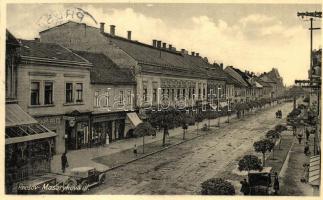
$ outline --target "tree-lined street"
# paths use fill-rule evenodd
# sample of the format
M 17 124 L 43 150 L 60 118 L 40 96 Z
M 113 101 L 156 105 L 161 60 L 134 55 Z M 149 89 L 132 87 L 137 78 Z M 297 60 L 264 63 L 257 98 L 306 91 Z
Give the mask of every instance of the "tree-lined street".
M 187 142 L 175 147 L 166 150 L 107 173 L 107 180 L 105 184 L 91 190 L 90 193 L 103 194 L 197 194 L 200 190 L 200 184 L 209 178 L 218 176 L 225 170 L 227 165 L 243 156 L 245 152 L 250 151 L 253 147 L 253 143 L 259 139 L 265 137 L 265 133 L 276 125 L 284 122 L 284 117 L 292 110 L 292 103 L 285 103 L 249 116 L 244 119 L 226 125 L 218 129 L 213 128 L 211 133 L 199 138 Z M 278 109 L 282 110 L 283 118 L 279 119 L 275 118 L 275 113 Z M 107 155 L 106 159 L 110 159 Z M 235 189 L 240 191 L 240 188 Z

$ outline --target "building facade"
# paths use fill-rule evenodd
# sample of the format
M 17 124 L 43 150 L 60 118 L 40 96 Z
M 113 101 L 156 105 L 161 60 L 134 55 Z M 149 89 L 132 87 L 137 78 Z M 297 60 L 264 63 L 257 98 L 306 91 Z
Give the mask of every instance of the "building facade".
M 77 149 L 86 147 L 91 144 L 90 125 L 90 118 L 92 110 L 92 100 L 90 90 L 90 69 L 93 67 L 91 63 L 67 49 L 59 45 L 55 44 L 41 43 L 37 41 L 33 41 L 21 40 L 21 60 L 18 71 L 19 82 L 18 87 L 18 101 L 21 108 L 30 114 L 42 124 L 47 127 L 52 131 L 57 133 L 55 140 L 55 153 L 62 153 L 70 149 Z

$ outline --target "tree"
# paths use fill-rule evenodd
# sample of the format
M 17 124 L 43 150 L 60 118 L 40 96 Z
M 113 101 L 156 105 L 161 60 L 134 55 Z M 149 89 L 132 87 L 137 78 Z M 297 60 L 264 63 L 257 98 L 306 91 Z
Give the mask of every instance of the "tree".
M 201 189 L 202 187 L 201 194 L 204 195 L 235 195 L 235 191 L 234 187 L 231 183 L 220 178 L 212 178 L 205 181 L 201 184 Z
M 195 120 L 197 124 L 197 133 L 198 135 L 199 123 L 203 121 L 204 118 L 202 114 L 200 113 L 199 113 L 195 116 Z
M 267 151 L 269 152 L 273 149 L 274 145 L 274 144 L 271 140 L 267 139 L 263 139 L 263 140 L 258 141 L 253 144 L 254 148 L 256 152 L 262 153 L 263 157 L 263 168 L 265 165 L 265 155 Z
M 134 130 L 134 135 L 137 137 L 142 137 L 143 139 L 143 152 L 144 154 L 144 149 L 145 139 L 144 141 L 145 136 L 152 135 L 156 131 L 154 127 L 152 127 L 150 123 L 146 122 L 142 122 L 144 123 L 140 123 Z
M 261 160 L 256 156 L 252 155 L 246 155 L 239 161 L 238 166 L 238 168 L 240 171 L 245 170 L 247 171 L 252 170 L 262 170 L 263 167 L 262 166 Z
M 176 114 L 176 110 L 172 108 L 168 108 L 168 109 L 159 110 L 152 113 L 151 113 L 150 117 L 150 121 L 151 121 L 154 127 L 161 127 L 163 130 L 163 136 L 162 145 L 164 146 L 166 142 L 166 135 L 170 135 L 169 134 L 168 130 L 170 126 L 172 127 L 179 121 L 179 117 L 175 117 L 177 113 Z
M 280 133 L 274 130 L 269 130 L 266 134 L 266 138 L 270 139 L 274 144 L 273 149 L 273 160 L 274 158 L 274 154 L 275 146 L 277 139 L 281 138 L 280 137 Z M 280 147 L 279 148 L 280 150 Z

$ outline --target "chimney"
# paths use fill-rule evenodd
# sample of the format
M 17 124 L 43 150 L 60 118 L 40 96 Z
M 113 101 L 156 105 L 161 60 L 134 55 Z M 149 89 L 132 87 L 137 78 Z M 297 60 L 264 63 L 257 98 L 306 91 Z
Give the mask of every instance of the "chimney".
M 100 25 L 100 33 L 104 33 L 104 29 L 105 23 L 101 22 Z
M 113 36 L 115 36 L 115 25 L 110 25 L 110 34 Z
M 131 40 L 131 31 L 127 31 L 127 39 L 130 40 Z
M 155 47 L 157 47 L 157 40 L 154 39 L 153 42 L 152 46 Z
M 169 44 L 169 50 L 172 50 L 172 44 Z
M 191 52 L 192 56 L 195 56 L 195 52 L 193 51 Z
M 157 42 L 157 48 L 161 48 L 161 41 L 159 39 Z
M 166 49 L 166 43 L 164 41 L 162 44 L 163 49 Z
M 37 37 L 35 38 L 34 39 L 35 42 L 40 42 L 40 38 Z
M 194 54 L 198 57 L 199 57 L 199 53 Z
M 223 63 L 220 63 L 220 67 L 223 71 Z

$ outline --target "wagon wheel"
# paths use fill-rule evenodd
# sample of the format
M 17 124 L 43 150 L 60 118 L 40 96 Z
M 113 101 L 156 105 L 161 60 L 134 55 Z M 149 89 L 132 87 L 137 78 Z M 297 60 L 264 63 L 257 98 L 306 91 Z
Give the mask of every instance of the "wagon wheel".
M 66 181 L 65 185 L 70 188 L 75 188 L 77 186 L 77 182 L 74 178 L 70 178 Z M 66 190 L 66 193 L 70 194 L 74 192 L 73 190 Z
M 80 185 L 81 187 L 82 192 L 86 192 L 88 189 L 88 187 L 89 185 L 87 180 L 83 180 Z
M 105 174 L 101 176 L 100 181 L 99 179 L 100 184 L 104 184 L 105 183 L 106 175 Z

